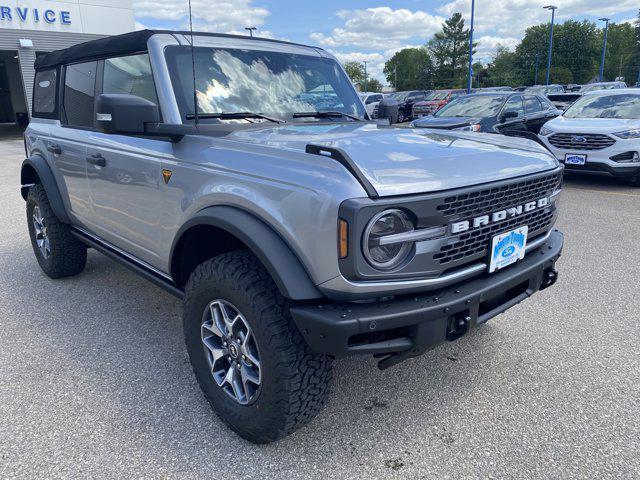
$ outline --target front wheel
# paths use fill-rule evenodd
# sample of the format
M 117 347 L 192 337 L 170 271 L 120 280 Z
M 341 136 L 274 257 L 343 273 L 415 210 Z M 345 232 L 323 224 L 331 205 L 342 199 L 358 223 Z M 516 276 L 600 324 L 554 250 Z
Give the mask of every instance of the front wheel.
M 250 252 L 240 251 L 221 255 L 199 265 L 192 274 L 186 288 L 183 323 L 187 348 L 195 375 L 205 396 L 218 416 L 232 429 L 245 439 L 255 443 L 268 443 L 283 437 L 299 428 L 315 417 L 324 404 L 331 376 L 331 358 L 311 351 L 299 333 L 290 316 L 287 303 L 261 263 Z

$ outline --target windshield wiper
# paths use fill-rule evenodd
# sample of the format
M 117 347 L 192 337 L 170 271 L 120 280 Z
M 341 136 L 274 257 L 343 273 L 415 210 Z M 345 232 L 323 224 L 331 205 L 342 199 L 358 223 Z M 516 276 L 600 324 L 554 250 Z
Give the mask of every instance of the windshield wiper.
M 264 115 L 259 113 L 249 112 L 219 112 L 215 113 L 198 113 L 197 118 L 200 119 L 219 119 L 223 120 L 242 119 L 261 119 L 276 123 L 286 123 L 284 120 Z M 186 120 L 194 120 L 197 116 L 192 113 L 186 115 Z
M 292 116 L 294 118 L 334 118 L 345 117 L 355 121 L 364 121 L 359 117 L 338 111 L 316 111 L 314 112 L 301 112 L 293 113 Z

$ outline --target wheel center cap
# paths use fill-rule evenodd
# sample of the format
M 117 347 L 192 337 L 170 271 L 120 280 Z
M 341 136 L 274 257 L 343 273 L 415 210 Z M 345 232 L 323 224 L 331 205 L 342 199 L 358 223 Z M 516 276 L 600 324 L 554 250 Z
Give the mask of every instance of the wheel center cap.
M 229 354 L 230 354 L 232 358 L 236 359 L 239 355 L 239 347 L 234 343 L 230 343 L 229 346 Z

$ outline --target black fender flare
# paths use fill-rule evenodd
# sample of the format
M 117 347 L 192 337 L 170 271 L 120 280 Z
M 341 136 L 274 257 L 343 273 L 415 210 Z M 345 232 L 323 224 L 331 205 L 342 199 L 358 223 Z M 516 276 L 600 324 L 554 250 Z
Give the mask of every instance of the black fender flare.
M 244 210 L 229 206 L 212 206 L 199 211 L 183 225 L 176 234 L 171 248 L 170 265 L 173 266 L 175 249 L 184 233 L 193 227 L 201 225 L 210 225 L 224 230 L 241 240 L 259 259 L 268 271 L 284 297 L 294 300 L 307 300 L 319 298 L 323 296 L 314 284 L 302 263 L 281 236 L 262 220 Z
M 54 213 L 59 220 L 64 223 L 71 223 L 69 218 L 53 173 L 46 160 L 40 155 L 36 154 L 31 156 L 23 161 L 21 168 L 21 195 L 26 201 L 29 188 L 39 180 L 45 190 L 48 199 Z M 32 176 L 31 168 L 36 173 L 37 179 Z

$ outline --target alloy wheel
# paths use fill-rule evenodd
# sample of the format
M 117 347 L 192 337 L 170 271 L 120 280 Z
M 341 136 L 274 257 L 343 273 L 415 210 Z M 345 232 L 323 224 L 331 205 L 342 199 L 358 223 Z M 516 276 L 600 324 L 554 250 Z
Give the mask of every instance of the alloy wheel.
M 240 311 L 231 303 L 221 299 L 216 299 L 209 303 L 203 314 L 201 329 L 201 337 L 205 354 L 209 364 L 212 377 L 218 386 L 224 390 L 232 399 L 243 405 L 247 405 L 255 401 L 259 394 L 262 377 L 260 358 L 256 340 L 247 321 Z
M 46 222 L 40 210 L 38 205 L 35 205 L 32 214 L 32 221 L 34 228 L 36 243 L 43 257 L 46 259 L 50 256 L 51 252 L 50 241 L 47 232 L 47 227 Z

